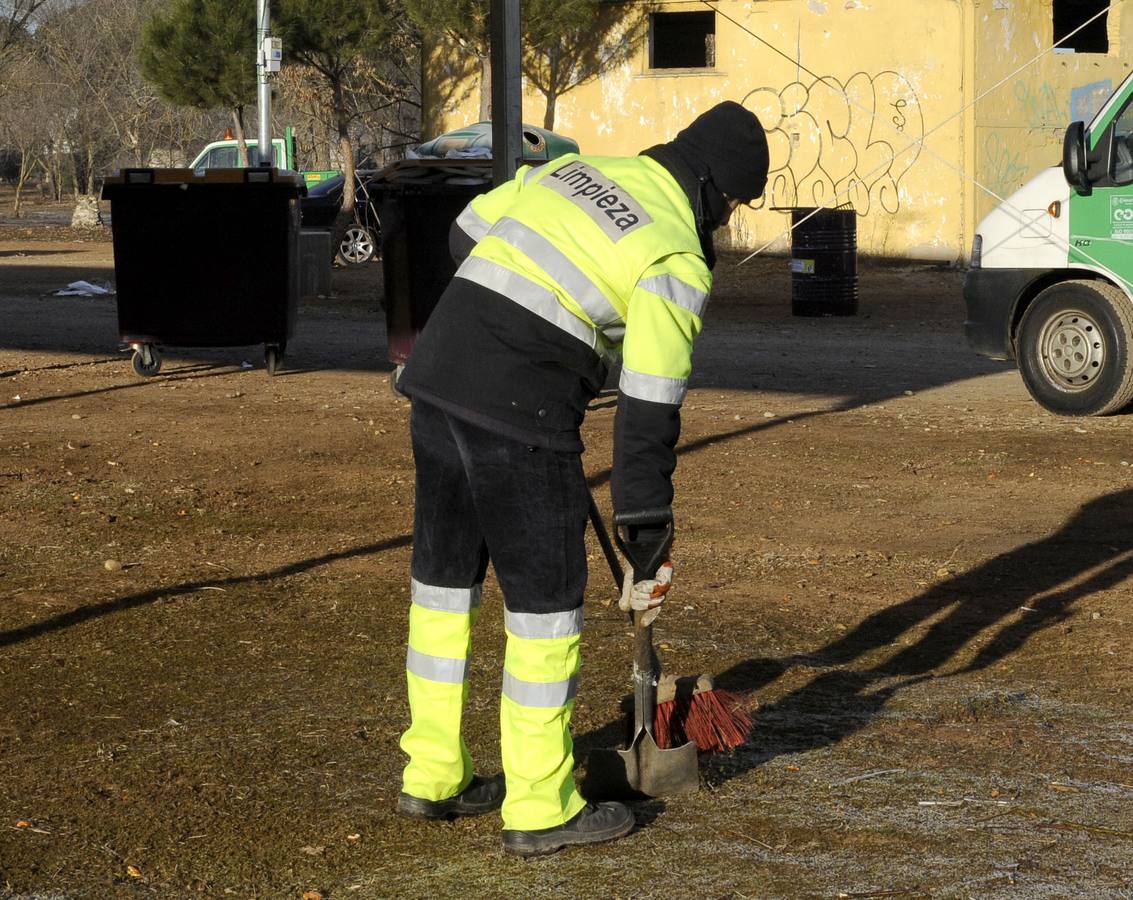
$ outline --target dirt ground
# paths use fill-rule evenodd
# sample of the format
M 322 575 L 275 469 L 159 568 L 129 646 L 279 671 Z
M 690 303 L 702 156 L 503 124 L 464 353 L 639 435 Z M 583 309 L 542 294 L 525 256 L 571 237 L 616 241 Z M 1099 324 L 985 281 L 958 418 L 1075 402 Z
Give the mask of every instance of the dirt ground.
M 113 281 L 111 245 L 44 222 L 0 227 L 0 897 L 23 898 L 188 897 L 606 897 L 1133 897 L 1133 719 L 1132 715 L 1133 419 L 1059 420 L 1036 407 L 1009 366 L 976 358 L 962 338 L 961 271 L 862 263 L 860 315 L 849 318 L 792 318 L 785 260 L 723 258 L 685 409 L 677 483 L 677 587 L 657 627 L 663 665 L 674 673 L 710 672 L 758 704 L 750 740 L 734 754 L 702 758 L 699 794 L 637 806 L 640 828 L 622 842 L 524 862 L 502 854 L 497 817 L 425 825 L 400 819 L 393 809 L 399 783 L 413 478 L 405 404 L 388 390 L 379 264 L 334 273 L 334 296 L 303 306 L 283 372 L 267 376 L 261 348 L 170 349 L 158 377 L 139 379 L 118 344 L 114 299 L 52 296 L 71 280 Z M 580 768 L 590 749 L 618 742 L 620 700 L 629 688 L 629 637 L 595 542 L 575 730 Z M 490 579 L 477 632 L 467 733 L 482 772 L 498 770 L 498 686 L 503 647 L 501 597 Z M 587 419 L 585 463 L 601 507 L 608 510 L 611 410 Z

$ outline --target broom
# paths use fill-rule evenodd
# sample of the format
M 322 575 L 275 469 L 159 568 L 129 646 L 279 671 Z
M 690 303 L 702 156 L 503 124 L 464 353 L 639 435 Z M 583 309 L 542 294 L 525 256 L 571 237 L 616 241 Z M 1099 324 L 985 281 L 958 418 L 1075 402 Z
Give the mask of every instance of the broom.
M 683 678 L 664 674 L 657 684 L 657 703 L 653 726 L 654 738 L 659 748 L 666 749 L 694 742 L 699 752 L 714 753 L 732 750 L 744 743 L 752 726 L 752 716 L 742 698 L 724 690 L 716 689 L 710 675 Z M 618 589 L 622 589 L 625 573 L 592 495 L 589 495 L 589 517 Z M 632 712 L 627 710 L 630 716 L 626 725 L 632 725 Z

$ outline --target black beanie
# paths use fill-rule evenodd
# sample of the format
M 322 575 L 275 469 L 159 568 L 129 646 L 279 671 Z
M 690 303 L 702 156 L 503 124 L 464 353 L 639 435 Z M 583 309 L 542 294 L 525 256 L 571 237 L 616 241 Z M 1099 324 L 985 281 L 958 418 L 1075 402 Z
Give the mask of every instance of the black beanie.
M 705 167 L 717 189 L 728 197 L 748 202 L 762 195 L 766 184 L 769 165 L 768 146 L 764 130 L 756 115 L 734 101 L 724 101 L 699 116 L 670 142 L 699 178 Z

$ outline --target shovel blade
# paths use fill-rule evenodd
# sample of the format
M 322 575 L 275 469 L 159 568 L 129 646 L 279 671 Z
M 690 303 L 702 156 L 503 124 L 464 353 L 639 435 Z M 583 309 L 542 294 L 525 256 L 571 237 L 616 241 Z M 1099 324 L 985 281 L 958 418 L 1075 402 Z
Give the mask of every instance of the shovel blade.
M 680 747 L 664 750 L 660 749 L 650 733 L 641 730 L 629 748 L 622 750 L 598 749 L 591 752 L 588 762 L 585 792 L 588 798 L 596 800 L 615 799 L 641 799 L 645 797 L 665 797 L 698 791 L 699 781 L 696 744 L 690 742 Z

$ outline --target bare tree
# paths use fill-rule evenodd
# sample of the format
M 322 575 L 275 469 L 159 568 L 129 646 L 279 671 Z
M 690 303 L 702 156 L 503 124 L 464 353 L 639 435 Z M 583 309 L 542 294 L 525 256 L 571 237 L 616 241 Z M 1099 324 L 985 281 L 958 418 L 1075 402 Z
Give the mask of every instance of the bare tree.
M 73 172 L 75 194 L 95 192 L 97 174 L 118 164 L 145 165 L 153 152 L 155 131 L 152 124 L 168 111 L 164 103 L 138 73 L 137 49 L 142 26 L 162 0 L 84 0 L 45 19 L 35 33 L 38 50 L 59 85 L 57 100 L 67 110 L 65 127 L 57 142 L 58 149 L 66 148 L 68 159 L 59 169 L 68 168 Z
M 56 102 L 50 73 L 42 63 L 33 56 L 26 57 L 11 62 L 6 72 L 5 93 L 0 94 L 0 141 L 18 157 L 18 167 L 14 187 L 13 215 L 18 218 L 22 215 L 24 190 L 36 170 L 44 166 L 52 132 L 58 126 L 61 112 Z
M 31 35 L 30 28 L 39 12 L 51 2 L 51 0 L 0 0 L 0 64 L 12 56 L 19 48 L 27 44 Z

